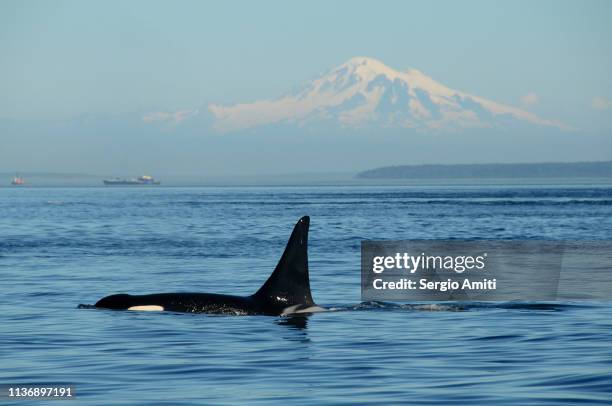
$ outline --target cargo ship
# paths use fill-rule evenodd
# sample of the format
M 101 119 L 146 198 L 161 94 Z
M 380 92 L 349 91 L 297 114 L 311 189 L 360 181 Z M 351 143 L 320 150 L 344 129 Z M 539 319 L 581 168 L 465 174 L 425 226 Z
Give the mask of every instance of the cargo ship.
M 161 182 L 148 175 L 144 175 L 137 178 L 122 179 L 122 178 L 106 179 L 102 180 L 105 185 L 114 186 L 127 186 L 150 185 L 159 185 Z

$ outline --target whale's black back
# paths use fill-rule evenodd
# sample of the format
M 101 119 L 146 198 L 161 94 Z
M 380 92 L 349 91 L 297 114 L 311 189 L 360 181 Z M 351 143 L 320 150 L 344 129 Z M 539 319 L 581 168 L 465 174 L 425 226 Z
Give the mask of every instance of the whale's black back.
M 214 313 L 265 314 L 282 314 L 286 308 L 294 307 L 298 310 L 314 305 L 310 290 L 307 247 L 308 243 L 309 217 L 304 215 L 296 224 L 286 246 L 285 250 L 272 274 L 259 290 L 251 296 L 243 297 L 218 294 L 181 292 L 144 295 L 136 295 L 120 294 L 108 296 L 99 300 L 95 306 L 110 309 L 125 310 L 133 307 L 146 306 L 158 306 L 168 311 L 189 312 Z

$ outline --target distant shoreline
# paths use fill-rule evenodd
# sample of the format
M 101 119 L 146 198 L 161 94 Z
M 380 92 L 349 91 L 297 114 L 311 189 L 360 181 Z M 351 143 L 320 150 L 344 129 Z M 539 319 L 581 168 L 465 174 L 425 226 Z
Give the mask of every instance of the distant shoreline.
M 538 179 L 559 178 L 563 179 L 572 178 L 612 178 L 612 161 L 602 161 L 598 162 L 565 162 L 537 163 L 523 163 L 473 164 L 463 164 L 445 165 L 439 164 L 390 166 L 375 168 L 361 172 L 356 175 L 357 179 L 381 180 L 402 179 L 504 179 Z
M 548 163 L 500 164 L 405 165 L 382 167 L 356 173 L 345 172 L 266 174 L 256 175 L 226 174 L 195 175 L 191 174 L 155 174 L 162 185 L 105 186 L 102 181 L 110 176 L 91 174 L 38 172 L 19 172 L 26 182 L 25 186 L 11 186 L 10 182 L 15 173 L 6 171 L 0 172 L 0 188 L 89 187 L 95 187 L 111 189 L 151 189 L 171 187 L 276 187 L 325 186 L 333 187 L 352 186 L 456 186 L 553 185 L 612 185 L 612 161 L 596 162 Z

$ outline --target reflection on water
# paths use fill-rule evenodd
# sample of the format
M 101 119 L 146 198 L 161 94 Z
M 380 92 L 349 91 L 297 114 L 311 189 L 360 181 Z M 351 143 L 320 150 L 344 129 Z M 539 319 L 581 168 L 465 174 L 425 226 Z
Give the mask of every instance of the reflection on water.
M 295 316 L 289 316 L 280 318 L 277 322 L 279 325 L 286 326 L 293 329 L 300 330 L 306 330 L 308 323 L 308 315 L 297 315 Z

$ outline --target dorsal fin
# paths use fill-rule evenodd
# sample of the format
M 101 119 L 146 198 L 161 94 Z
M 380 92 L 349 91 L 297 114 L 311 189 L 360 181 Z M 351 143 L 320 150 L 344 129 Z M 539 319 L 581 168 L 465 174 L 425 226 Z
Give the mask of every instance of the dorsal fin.
M 274 271 L 268 279 L 258 291 L 253 296 L 260 300 L 264 300 L 286 306 L 299 305 L 297 304 L 310 305 L 314 304 L 311 294 L 309 279 L 307 245 L 308 245 L 309 217 L 304 215 L 296 224 L 290 237 L 284 252 L 277 265 Z

